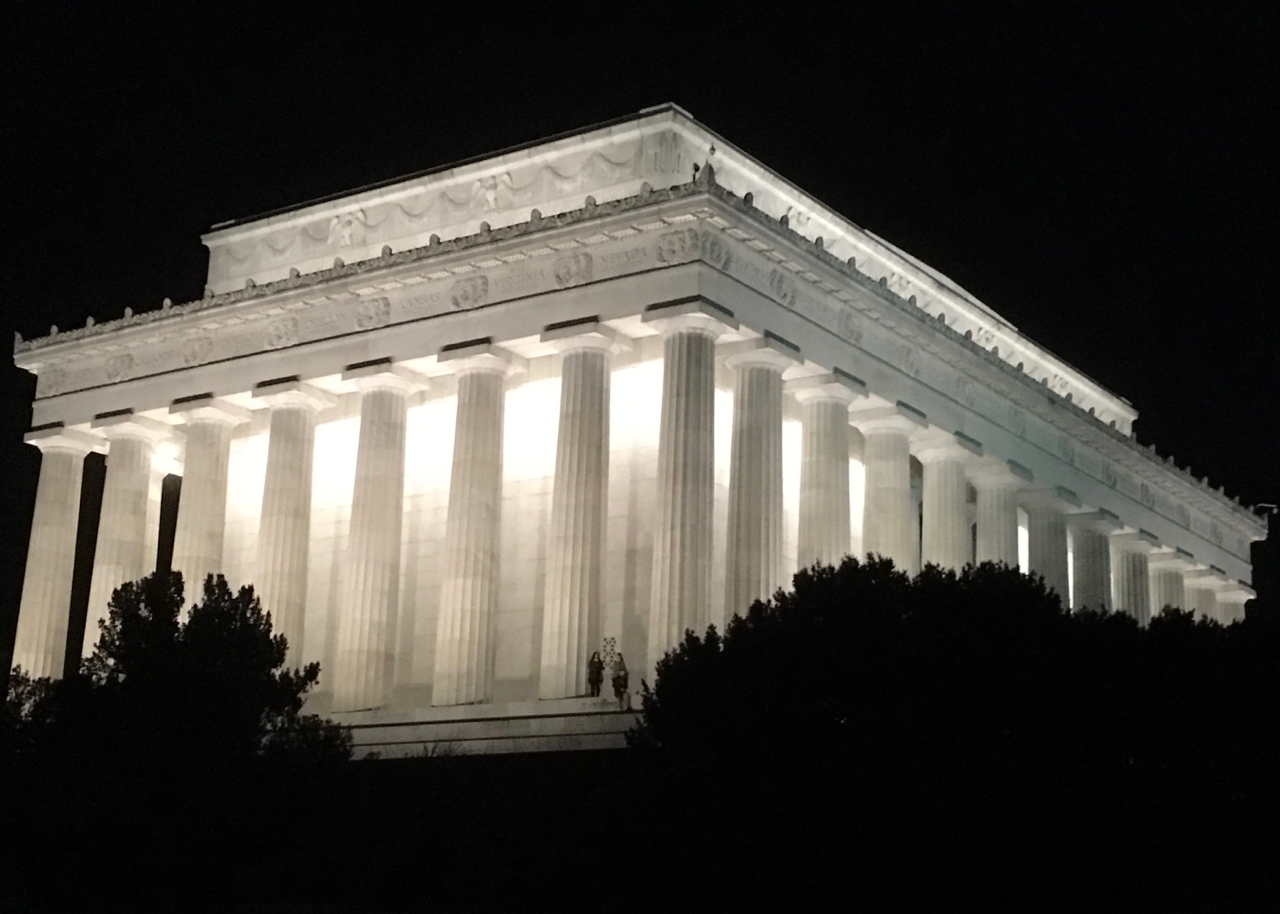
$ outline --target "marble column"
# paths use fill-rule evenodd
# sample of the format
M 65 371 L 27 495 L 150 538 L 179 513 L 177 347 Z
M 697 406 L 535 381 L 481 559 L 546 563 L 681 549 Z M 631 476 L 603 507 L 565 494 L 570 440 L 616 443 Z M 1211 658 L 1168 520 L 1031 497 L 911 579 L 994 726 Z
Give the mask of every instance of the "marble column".
M 317 413 L 334 402 L 328 394 L 296 380 L 260 385 L 253 393 L 254 399 L 266 403 L 270 411 L 266 465 L 256 553 L 254 585 L 264 610 L 271 614 L 274 631 L 288 639 L 288 663 L 298 666 L 304 662 L 304 639 L 308 577 L 315 426 Z M 322 671 L 327 685 L 334 671 Z
M 1144 532 L 1114 534 L 1111 539 L 1112 583 L 1113 603 L 1115 610 L 1130 613 L 1143 627 L 1149 623 L 1151 616 L 1148 556 L 1158 544 Z
M 200 598 L 204 581 L 208 575 L 221 573 L 226 511 L 229 457 L 233 428 L 249 418 L 248 411 L 216 400 L 211 396 L 172 405 L 169 414 L 183 420 L 186 437 L 185 460 L 176 522 L 172 568 L 182 573 L 188 602 L 194 602 Z
M 1218 620 L 1224 625 L 1229 625 L 1245 618 L 1247 602 L 1255 597 L 1256 593 L 1249 587 L 1241 583 L 1232 581 L 1216 595 L 1216 608 Z
M 860 391 L 853 391 L 835 373 L 789 382 L 786 386 L 802 407 L 801 471 L 798 528 L 798 565 L 803 569 L 816 562 L 837 566 L 851 550 L 850 444 L 849 407 Z
M 1201 567 L 1185 571 L 1183 575 L 1184 591 L 1184 599 L 1187 608 L 1193 611 L 1197 619 L 1220 620 L 1217 608 L 1217 592 L 1225 587 L 1225 578 L 1217 572 L 1207 568 Z
M 395 639 L 399 594 L 407 406 L 413 383 L 387 362 L 347 370 L 342 379 L 353 382 L 360 393 L 360 426 L 347 546 L 342 562 L 342 581 L 336 644 L 333 706 L 338 712 L 382 707 L 389 700 L 394 676 Z
M 897 406 L 853 412 L 850 420 L 864 435 L 864 464 L 866 473 L 863 530 L 863 552 L 892 559 L 896 567 L 912 576 L 918 572 L 918 549 L 919 527 L 911 488 L 910 435 L 920 428 L 920 423 Z
M 1158 615 L 1167 605 L 1177 609 L 1187 609 L 1183 574 L 1195 566 L 1186 556 L 1170 548 L 1153 552 L 1148 558 L 1148 566 L 1150 593 L 1149 607 L 1153 615 Z
M 1021 503 L 1028 516 L 1028 571 L 1043 578 L 1048 588 L 1057 592 L 1064 606 L 1069 606 L 1070 600 L 1068 543 L 1066 517 L 1067 512 L 1079 507 L 1079 500 L 1074 494 L 1060 487 L 1033 490 L 1022 494 Z
M 720 319 L 695 310 L 655 319 L 650 312 L 645 319 L 663 333 L 664 366 L 660 427 L 647 666 L 651 670 L 667 651 L 682 640 L 687 629 L 701 630 L 712 620 L 710 602 L 713 541 L 715 342 L 725 327 Z
M 490 701 L 492 692 L 492 641 L 499 583 L 499 570 L 505 380 L 513 366 L 511 356 L 494 346 L 482 344 L 442 353 L 441 361 L 456 370 L 458 387 L 455 438 L 447 514 L 445 552 L 438 615 L 432 701 L 437 706 L 469 704 Z
M 987 460 L 971 469 L 970 477 L 976 492 L 976 544 L 975 561 L 1003 563 L 1012 568 L 1019 566 L 1018 541 L 1018 504 L 1019 494 L 1029 481 L 1029 474 L 1017 472 L 1009 462 Z
M 79 431 L 57 427 L 27 433 L 25 441 L 40 449 L 42 455 L 11 665 L 19 666 L 33 678 L 62 676 L 67 648 L 70 593 L 73 576 L 84 456 L 101 445 L 97 438 Z
M 768 599 L 783 583 L 782 372 L 796 361 L 767 337 L 745 352 L 737 352 L 725 361 L 736 374 L 729 478 L 724 621 L 745 614 L 756 599 Z
M 568 337 L 553 329 L 541 337 L 562 352 L 561 390 L 544 601 L 538 698 L 551 699 L 584 695 L 587 691 L 587 659 L 600 645 L 602 569 L 608 487 L 610 373 L 614 337 L 606 328 L 594 323 L 590 327 L 572 326 Z
M 923 564 L 932 564 L 944 569 L 958 571 L 973 560 L 971 531 L 969 520 L 967 467 L 976 455 L 975 450 L 954 435 L 931 429 L 917 438 L 915 453 L 923 468 L 923 504 L 921 558 Z
M 107 618 L 111 594 L 123 583 L 138 580 L 146 575 L 148 567 L 146 552 L 148 508 L 155 443 L 173 434 L 170 426 L 130 413 L 96 419 L 91 426 L 108 440 L 106 469 L 82 653 L 91 654 L 99 636 L 99 621 Z M 154 569 L 154 555 L 149 566 Z
M 1111 557 L 1110 534 L 1119 529 L 1118 517 L 1108 511 L 1098 510 L 1067 515 L 1072 549 L 1072 564 L 1073 584 L 1072 609 L 1078 611 L 1084 609 L 1103 611 L 1113 607 L 1111 588 Z

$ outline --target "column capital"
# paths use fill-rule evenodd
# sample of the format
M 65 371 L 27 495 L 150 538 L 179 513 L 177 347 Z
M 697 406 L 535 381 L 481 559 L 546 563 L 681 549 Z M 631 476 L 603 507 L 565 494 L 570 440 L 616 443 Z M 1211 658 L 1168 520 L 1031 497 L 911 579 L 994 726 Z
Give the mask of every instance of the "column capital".
M 1183 573 L 1185 585 L 1190 588 L 1208 589 L 1216 591 L 1228 586 L 1230 582 L 1227 578 L 1216 570 L 1203 567 L 1197 567 Z
M 294 408 L 318 411 L 335 404 L 336 400 L 332 395 L 296 378 L 291 378 L 278 381 L 263 382 L 256 386 L 252 393 L 253 399 L 263 401 L 271 408 Z
M 789 393 L 800 403 L 825 400 L 840 401 L 850 406 L 856 399 L 867 397 L 867 386 L 862 380 L 838 369 L 831 372 L 793 379 L 784 381 L 784 392 Z
M 728 344 L 719 354 L 723 356 L 727 367 L 731 369 L 753 366 L 771 367 L 780 372 L 794 366 L 802 361 L 799 349 L 771 335 L 760 338 Z
M 971 481 L 977 484 L 1021 489 L 1034 481 L 1034 475 L 1029 469 L 1012 460 L 1002 460 L 989 456 L 976 462 L 968 474 Z
M 1164 547 L 1150 554 L 1148 561 L 1151 570 L 1163 570 L 1176 571 L 1184 573 L 1195 570 L 1198 566 L 1193 555 L 1183 550 L 1170 547 Z
M 154 443 L 174 435 L 174 429 L 168 424 L 143 416 L 135 414 L 132 410 L 117 413 L 101 415 L 91 422 L 91 429 L 97 431 L 109 440 L 124 439 L 136 439 Z
M 642 323 L 648 324 L 664 334 L 683 332 L 697 332 L 718 338 L 728 331 L 738 329 L 738 323 L 732 312 L 698 296 L 687 300 L 651 306 L 642 314 Z
M 1068 524 L 1075 527 L 1109 535 L 1121 529 L 1122 525 L 1117 515 L 1105 509 L 1100 508 L 1092 511 L 1075 511 L 1068 514 L 1067 519 Z
M 612 355 L 633 347 L 633 342 L 629 337 L 602 323 L 597 316 L 585 319 L 547 325 L 540 335 L 539 341 L 549 345 L 557 352 L 562 354 L 577 351 L 602 351 Z
M 855 410 L 850 412 L 850 424 L 854 425 L 864 432 L 883 430 L 896 430 L 911 434 L 928 427 L 927 419 L 924 413 L 899 400 L 895 405 Z
M 1112 544 L 1122 551 L 1137 552 L 1149 555 L 1157 551 L 1159 547 L 1159 539 L 1153 534 L 1148 531 L 1141 529 L 1137 531 L 1129 531 L 1113 533 L 1111 537 Z
M 983 456 L 983 448 L 980 442 L 960 432 L 951 433 L 937 427 L 929 427 L 917 431 L 912 437 L 912 453 L 923 463 L 944 460 L 958 460 L 967 464 Z
M 501 374 L 504 378 L 526 369 L 526 363 L 524 359 L 486 339 L 477 341 L 458 344 L 442 349 L 437 358 L 442 370 L 460 375 L 472 372 L 484 372 Z
M 346 367 L 341 375 L 341 380 L 353 384 L 358 391 L 387 390 L 405 393 L 412 393 L 429 387 L 429 381 L 423 376 L 400 365 L 395 364 L 389 359 L 352 364 Z
M 169 409 L 169 415 L 178 419 L 185 425 L 200 423 L 211 423 L 232 426 L 241 424 L 251 419 L 251 411 L 214 397 L 210 393 L 200 396 L 173 402 Z
M 1081 507 L 1081 502 L 1078 495 L 1073 491 L 1062 486 L 1045 486 L 1026 489 L 1020 494 L 1020 504 L 1025 509 L 1047 508 L 1056 510 L 1064 514 Z
M 34 429 L 24 434 L 24 442 L 33 445 L 43 452 L 63 452 L 83 456 L 92 451 L 105 452 L 105 443 L 103 438 L 77 429 L 65 427 L 58 425 Z

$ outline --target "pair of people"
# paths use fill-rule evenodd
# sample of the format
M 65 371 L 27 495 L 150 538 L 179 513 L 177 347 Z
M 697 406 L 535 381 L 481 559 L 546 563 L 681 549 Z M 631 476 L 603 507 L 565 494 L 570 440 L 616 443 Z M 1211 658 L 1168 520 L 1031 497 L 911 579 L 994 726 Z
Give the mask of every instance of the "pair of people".
M 620 710 L 626 710 L 630 704 L 628 691 L 629 676 L 623 655 L 619 653 L 610 665 L 611 683 Z M 603 681 L 604 663 L 599 651 L 593 653 L 588 664 L 588 684 L 591 697 L 599 697 Z

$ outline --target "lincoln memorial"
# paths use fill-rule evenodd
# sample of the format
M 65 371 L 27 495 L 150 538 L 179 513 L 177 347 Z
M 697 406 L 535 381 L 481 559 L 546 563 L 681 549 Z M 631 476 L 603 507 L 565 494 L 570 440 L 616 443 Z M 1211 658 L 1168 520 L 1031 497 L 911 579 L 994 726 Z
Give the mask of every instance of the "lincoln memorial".
M 89 451 L 107 455 L 83 650 L 91 652 L 113 588 L 153 571 L 164 534 L 191 601 L 210 572 L 255 587 L 296 663 L 320 660 L 323 676 L 309 707 L 352 725 L 358 746 L 390 754 L 452 741 L 473 752 L 619 744 L 630 719 L 611 699 L 586 698 L 588 657 L 626 658 L 633 690 L 686 629 L 717 625 L 788 583 L 797 567 L 876 552 L 906 570 L 998 560 L 1042 575 L 1070 606 L 1121 610 L 1144 622 L 1168 604 L 1229 624 L 1252 595 L 1249 544 L 1266 534 L 1260 517 L 1134 438 L 1135 407 L 1034 342 L 949 278 L 842 217 L 670 104 L 572 134 L 210 230 L 208 282 L 201 300 L 115 314 L 15 344 L 15 363 L 38 377 L 28 442 L 43 452 L 13 662 L 36 676 L 60 676 L 67 647 L 83 464 Z M 162 481 L 181 475 L 175 526 L 161 534 Z

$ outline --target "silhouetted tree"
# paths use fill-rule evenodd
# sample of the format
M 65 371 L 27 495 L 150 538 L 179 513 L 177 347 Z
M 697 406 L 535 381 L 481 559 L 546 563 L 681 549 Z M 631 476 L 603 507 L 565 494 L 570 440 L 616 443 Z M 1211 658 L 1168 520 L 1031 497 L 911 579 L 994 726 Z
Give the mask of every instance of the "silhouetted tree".
M 691 633 L 657 665 L 655 684 L 644 695 L 642 723 L 631 736 L 650 776 L 651 824 L 661 834 L 667 822 L 694 847 L 716 848 L 714 871 L 766 893 L 782 879 L 792 886 L 840 886 L 870 902 L 892 897 L 935 907 L 979 894 L 1013 893 L 1025 906 L 1044 911 L 1072 902 L 1151 898 L 1181 903 L 1203 888 L 1208 904 L 1219 889 L 1205 866 L 1240 870 L 1243 848 L 1256 836 L 1275 843 L 1277 823 L 1251 828 L 1276 810 L 1280 762 L 1280 634 L 1256 618 L 1226 628 L 1174 610 L 1141 629 L 1129 615 L 1068 611 L 1040 579 L 987 563 L 956 574 L 929 567 L 912 581 L 886 560 L 847 560 L 838 568 L 818 566 L 798 573 L 793 588 L 731 620 L 724 635 Z M 1247 891 L 1276 884 L 1273 873 L 1254 868 Z

